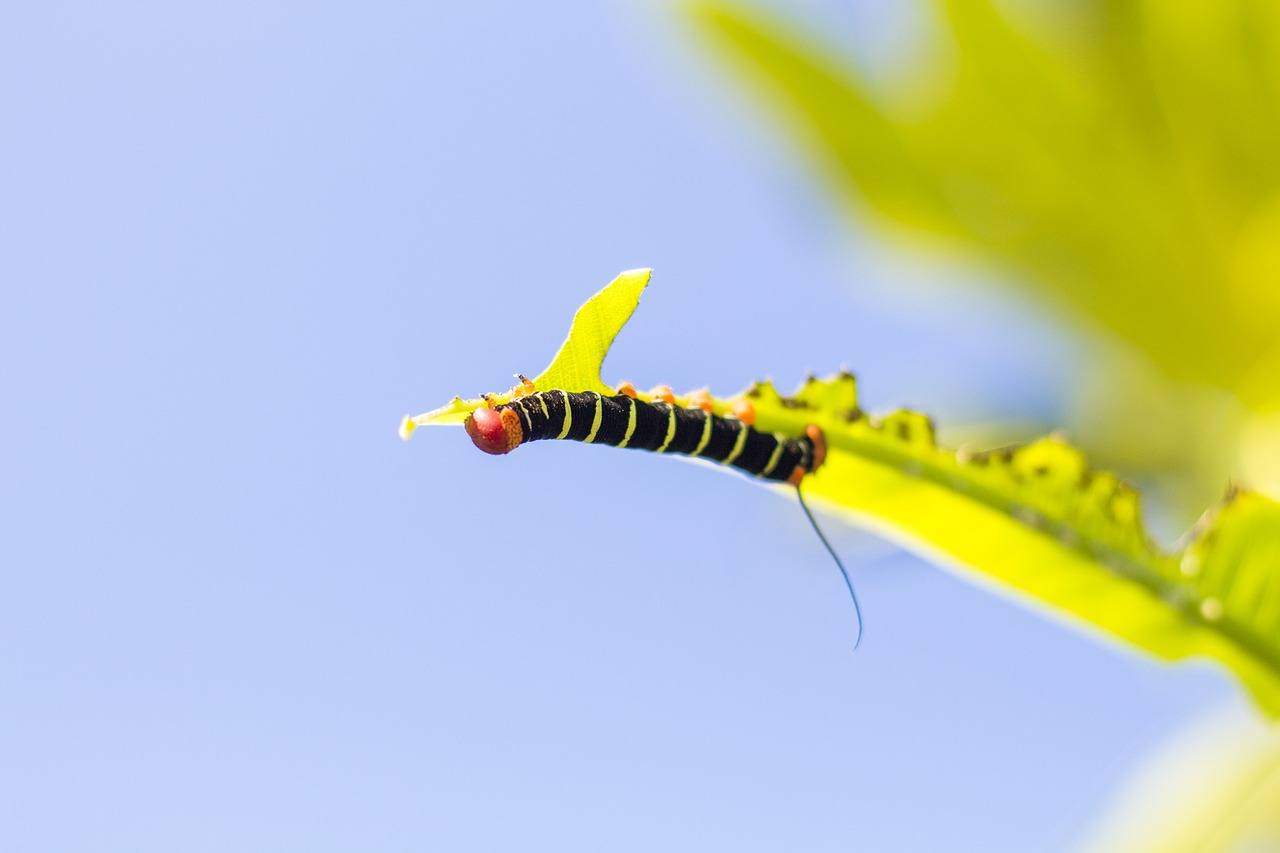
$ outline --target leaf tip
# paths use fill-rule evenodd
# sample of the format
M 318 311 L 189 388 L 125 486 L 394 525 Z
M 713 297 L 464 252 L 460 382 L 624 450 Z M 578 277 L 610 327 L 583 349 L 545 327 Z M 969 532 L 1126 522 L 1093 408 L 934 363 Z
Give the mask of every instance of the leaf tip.
M 406 415 L 402 420 L 398 430 L 398 434 L 403 441 L 408 441 L 414 431 L 418 426 L 412 417 Z

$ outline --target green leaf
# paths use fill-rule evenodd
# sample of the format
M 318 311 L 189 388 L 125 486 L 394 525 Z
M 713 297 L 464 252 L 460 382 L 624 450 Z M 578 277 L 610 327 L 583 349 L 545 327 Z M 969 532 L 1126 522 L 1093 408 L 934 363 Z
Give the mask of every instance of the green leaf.
M 983 452 L 939 448 L 928 416 L 906 410 L 871 418 L 858 407 L 855 377 L 845 372 L 827 379 L 809 379 L 793 397 L 783 398 L 770 383 L 758 383 L 735 397 L 712 400 L 715 411 L 722 415 L 743 399 L 752 402 L 757 428 L 798 438 L 811 423 L 822 428 L 828 448 L 826 463 L 803 481 L 806 495 L 934 560 L 1067 616 L 1077 626 L 1120 639 L 1166 660 L 1203 656 L 1218 660 L 1241 680 L 1267 714 L 1280 718 L 1280 504 L 1254 493 L 1233 489 L 1175 551 L 1163 551 L 1150 540 L 1143 525 L 1138 494 L 1112 474 L 1091 470 L 1080 452 L 1053 435 L 1023 446 Z M 580 308 L 569 336 L 552 365 L 535 381 L 539 390 L 616 392 L 599 382 L 599 369 L 611 342 L 634 309 L 650 273 L 626 273 Z M 405 423 L 459 423 L 485 400 L 456 401 Z M 510 393 L 490 397 L 496 403 L 510 398 Z
M 576 313 L 568 336 L 555 356 L 550 366 L 533 380 L 538 388 L 562 388 L 616 395 L 615 390 L 603 383 L 600 376 L 602 362 L 616 336 L 634 312 L 641 294 L 648 284 L 652 273 L 651 268 L 623 272 L 610 284 L 586 302 Z
M 549 366 L 532 381 L 538 388 L 556 388 L 612 394 L 617 392 L 601 381 L 600 370 L 604 358 L 615 337 L 633 313 L 652 273 L 651 268 L 625 271 L 579 308 L 575 315 L 569 334 Z M 509 401 L 519 386 L 510 391 L 487 395 L 487 399 L 464 399 L 458 396 L 444 406 L 415 417 L 405 416 L 399 430 L 400 437 L 407 441 L 418 426 L 433 425 L 462 425 L 471 412 L 487 403 L 500 404 Z

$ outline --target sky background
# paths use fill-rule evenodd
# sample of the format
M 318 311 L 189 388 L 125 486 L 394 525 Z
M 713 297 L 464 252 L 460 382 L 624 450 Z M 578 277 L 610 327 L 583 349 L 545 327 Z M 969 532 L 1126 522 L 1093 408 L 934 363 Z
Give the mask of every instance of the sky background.
M 922 407 L 947 430 L 993 417 L 1053 422 L 1077 344 L 1049 318 L 1007 298 L 993 273 L 904 258 L 850 232 L 783 139 L 676 26 L 667 6 L 648 4 L 11 3 L 0 19 L 0 690 L 0 847 L 13 850 L 1068 850 L 1143 756 L 1206 712 L 1245 700 L 1209 666 L 1160 667 L 973 586 L 830 518 L 825 525 L 859 587 L 867 635 L 853 654 L 854 617 L 838 573 L 795 505 L 742 478 L 655 456 L 549 442 L 497 459 L 479 454 L 460 430 L 422 430 L 406 445 L 395 434 L 401 416 L 509 384 L 546 366 L 578 305 L 624 269 L 654 266 L 654 280 L 605 365 L 604 380 L 731 392 L 768 375 L 785 387 L 847 365 L 860 376 L 864 408 Z M 805 7 L 832 35 L 888 57 L 910 42 L 912 14 L 817 1 Z M 963 299 L 930 285 L 961 277 Z

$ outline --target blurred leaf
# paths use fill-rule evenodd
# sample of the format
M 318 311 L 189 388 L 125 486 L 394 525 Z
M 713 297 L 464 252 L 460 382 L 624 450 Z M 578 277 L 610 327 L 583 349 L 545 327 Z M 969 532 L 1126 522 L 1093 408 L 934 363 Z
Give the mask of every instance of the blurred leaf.
M 798 438 L 811 423 L 822 427 L 827 443 L 826 464 L 804 479 L 805 494 L 933 559 L 1075 616 L 1075 623 L 1114 636 L 1167 660 L 1207 655 L 1231 669 L 1268 714 L 1280 718 L 1280 504 L 1256 494 L 1232 490 L 1173 554 L 1162 551 L 1146 535 L 1137 492 L 1110 474 L 1089 469 L 1081 453 L 1056 437 L 990 452 L 938 448 L 929 418 L 909 410 L 870 418 L 858 408 L 855 377 L 846 372 L 826 380 L 810 379 L 793 397 L 783 398 L 770 383 L 758 383 L 738 397 L 712 400 L 713 411 L 724 416 L 743 400 L 751 401 L 758 429 Z M 633 310 L 648 278 L 648 271 L 623 275 L 579 310 L 568 340 L 538 384 L 539 390 L 615 392 L 599 384 L 599 368 L 613 338 Z M 460 422 L 459 412 L 484 405 L 484 400 L 456 401 L 408 423 Z M 491 400 L 505 403 L 519 388 Z
M 1114 799 L 1107 812 L 1077 848 L 1081 853 L 1242 853 L 1280 850 L 1280 729 L 1243 715 L 1235 708 L 1231 713 L 1218 714 L 1176 737 L 1145 761 Z
M 827 183 L 899 226 L 960 242 L 1023 273 L 1021 280 L 1055 304 L 1089 319 L 1137 345 L 1169 379 L 1232 389 L 1252 406 L 1280 404 L 1280 374 L 1255 370 L 1280 347 L 1280 86 L 1280 5 L 1234 0 L 1206 4 L 1097 0 L 1073 5 L 1084 24 L 1020 31 L 987 0 L 935 0 L 954 42 L 929 69 L 941 94 L 924 110 L 871 87 L 818 41 L 771 17 L 728 2 L 699 2 L 687 7 L 690 19 L 727 57 L 759 83 L 825 167 Z

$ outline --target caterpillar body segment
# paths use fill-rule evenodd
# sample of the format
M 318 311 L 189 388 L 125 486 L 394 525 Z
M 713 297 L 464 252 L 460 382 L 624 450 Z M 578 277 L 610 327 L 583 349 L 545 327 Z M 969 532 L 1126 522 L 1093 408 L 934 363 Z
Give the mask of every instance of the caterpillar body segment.
M 617 395 L 555 390 L 529 393 L 499 405 L 475 410 L 464 424 L 475 445 L 489 454 L 504 454 L 531 440 L 561 439 L 693 456 L 730 465 L 748 474 L 769 480 L 798 484 L 805 475 L 817 469 L 826 453 L 822 430 L 811 424 L 803 437 L 793 438 L 753 429 L 749 417 L 713 415 L 709 395 L 702 395 L 687 408 L 660 398 L 650 402 L 636 398 L 632 387 L 626 384 Z

